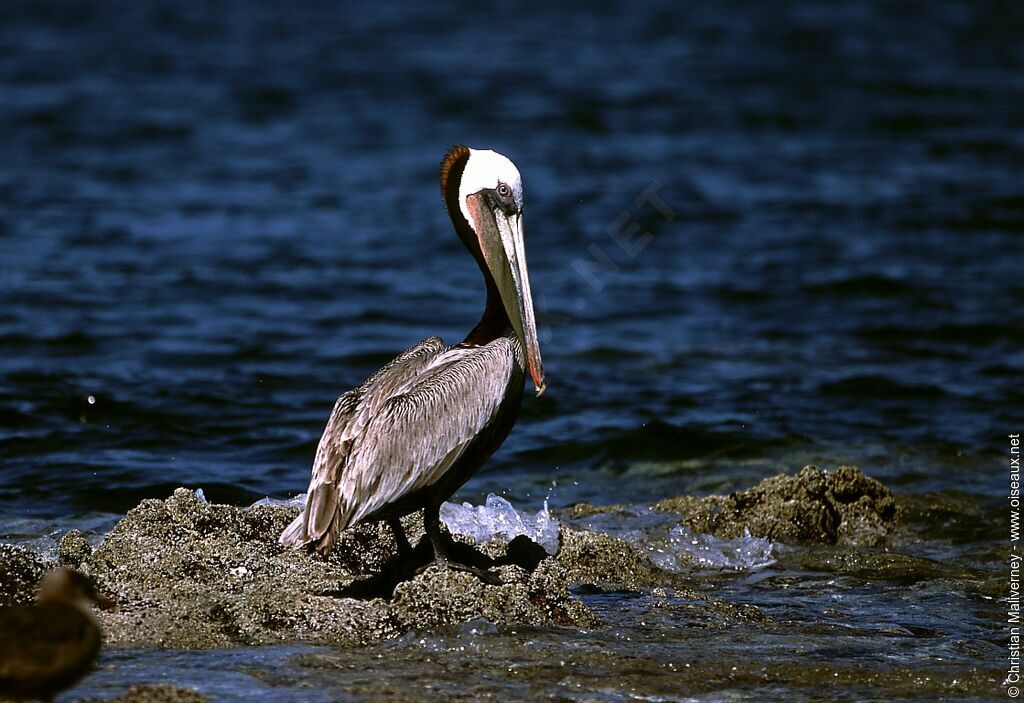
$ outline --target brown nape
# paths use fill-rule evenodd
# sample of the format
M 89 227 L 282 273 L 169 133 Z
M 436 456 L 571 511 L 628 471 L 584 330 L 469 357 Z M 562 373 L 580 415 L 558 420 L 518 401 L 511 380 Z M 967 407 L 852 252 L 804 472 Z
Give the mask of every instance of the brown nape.
M 459 183 L 471 150 L 464 145 L 454 145 L 447 152 L 440 165 L 440 178 L 442 197 L 451 214 L 453 201 L 458 211 L 457 197 Z M 451 180 L 455 186 L 454 191 L 455 201 L 449 200 L 449 193 L 448 184 Z
M 450 149 L 441 163 L 440 180 L 443 200 L 456 231 L 465 246 L 473 256 L 484 276 L 486 287 L 486 305 L 481 319 L 461 344 L 474 346 L 486 344 L 504 334 L 510 327 L 510 322 L 491 274 L 483 258 L 478 237 L 462 212 L 459 200 L 459 191 L 462 177 L 470 155 L 470 148 L 456 144 Z
M 441 164 L 440 180 L 443 199 L 450 218 L 460 238 L 486 274 L 486 268 L 475 232 L 466 220 L 461 210 L 459 199 L 459 190 L 462 177 L 469 159 L 470 151 L 466 146 L 453 146 L 447 154 Z

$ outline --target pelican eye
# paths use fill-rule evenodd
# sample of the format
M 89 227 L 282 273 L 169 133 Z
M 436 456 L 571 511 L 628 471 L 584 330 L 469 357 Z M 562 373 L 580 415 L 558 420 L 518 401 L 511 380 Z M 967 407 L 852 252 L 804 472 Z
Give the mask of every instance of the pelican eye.
M 504 183 L 500 183 L 497 188 L 496 191 L 499 196 L 504 199 L 510 198 L 512 194 L 512 190 L 508 185 Z

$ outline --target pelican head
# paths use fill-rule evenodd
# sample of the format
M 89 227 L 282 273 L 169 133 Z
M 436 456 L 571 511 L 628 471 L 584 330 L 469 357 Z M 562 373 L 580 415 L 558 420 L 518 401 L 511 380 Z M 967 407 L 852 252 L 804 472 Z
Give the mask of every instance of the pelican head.
M 520 173 L 511 160 L 495 151 L 454 147 L 442 166 L 442 185 L 446 189 L 449 172 L 457 161 L 463 168 L 458 182 L 457 201 L 459 211 L 472 231 L 487 271 L 492 278 L 508 318 L 525 351 L 528 370 L 538 395 L 542 394 L 546 387 L 536 328 L 535 316 L 523 240 L 523 194 Z M 445 196 L 450 214 L 455 217 L 452 205 Z

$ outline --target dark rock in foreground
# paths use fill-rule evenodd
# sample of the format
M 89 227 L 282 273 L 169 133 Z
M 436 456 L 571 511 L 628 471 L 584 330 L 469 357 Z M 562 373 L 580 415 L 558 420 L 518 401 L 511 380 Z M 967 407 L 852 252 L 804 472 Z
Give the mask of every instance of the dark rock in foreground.
M 495 568 L 504 583 L 487 586 L 471 574 L 434 565 L 377 598 L 343 597 L 357 579 L 377 573 L 396 549 L 386 525 L 363 525 L 347 532 L 329 559 L 281 548 L 275 539 L 296 513 L 294 508 L 262 506 L 246 509 L 204 503 L 190 490 L 178 489 L 167 501 L 145 500 L 128 514 L 92 553 L 80 557 L 80 569 L 95 576 L 102 589 L 117 599 L 117 611 L 100 616 L 108 643 L 190 647 L 224 646 L 295 641 L 361 642 L 481 618 L 497 623 L 590 626 L 597 620 L 583 603 L 569 595 L 565 569 L 553 559 L 544 559 L 532 572 L 513 564 Z M 415 537 L 413 519 L 409 522 L 409 537 Z
M 794 476 L 781 475 L 769 478 L 748 490 L 725 496 L 711 496 L 704 498 L 681 496 L 659 502 L 654 507 L 660 510 L 676 512 L 683 516 L 682 523 L 692 530 L 722 537 L 738 537 L 748 528 L 752 535 L 794 545 L 842 545 L 854 547 L 873 547 L 883 545 L 894 531 L 899 517 L 899 509 L 891 491 L 877 480 L 867 477 L 856 467 L 842 466 L 829 474 L 815 466 L 807 466 Z

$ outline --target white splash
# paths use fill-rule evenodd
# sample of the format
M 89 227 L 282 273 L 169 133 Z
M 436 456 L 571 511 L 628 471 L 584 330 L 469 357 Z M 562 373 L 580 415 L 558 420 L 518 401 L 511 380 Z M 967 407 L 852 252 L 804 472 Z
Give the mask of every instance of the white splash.
M 731 539 L 718 538 L 712 535 L 695 533 L 679 524 L 671 530 L 664 541 L 652 540 L 642 545 L 649 557 L 657 566 L 668 571 L 678 572 L 686 570 L 687 560 L 680 564 L 680 556 L 685 554 L 692 558 L 693 562 L 698 568 L 743 571 L 765 568 L 776 561 L 773 555 L 774 545 L 768 538 L 753 537 L 745 526 L 743 536 Z
M 489 493 L 483 506 L 474 506 L 469 503 L 457 504 L 445 501 L 440 508 L 440 517 L 451 533 L 469 537 L 479 544 L 483 544 L 495 537 L 510 540 L 519 535 L 524 535 L 536 542 L 550 554 L 555 554 L 559 547 L 559 521 L 550 515 L 546 499 L 542 510 L 534 514 L 519 511 L 504 498 Z M 250 507 L 265 506 L 283 506 L 301 509 L 305 507 L 306 493 L 301 493 L 292 498 L 285 499 L 266 497 L 257 501 Z
M 468 536 L 481 545 L 495 537 L 510 540 L 519 535 L 524 535 L 538 544 L 549 554 L 555 554 L 559 548 L 559 521 L 551 516 L 546 501 L 543 509 L 534 514 L 518 511 L 507 499 L 489 493 L 483 506 L 474 506 L 466 502 L 461 505 L 448 502 L 441 505 L 440 518 L 452 533 Z
M 292 507 L 301 509 L 305 507 L 307 495 L 306 493 L 301 493 L 293 497 L 285 499 L 266 497 L 255 502 L 250 507 L 265 506 L 278 507 L 276 506 Z
M 686 572 L 695 568 L 740 571 L 750 571 L 767 567 L 776 561 L 773 555 L 775 546 L 768 538 L 753 537 L 745 526 L 743 536 L 732 539 L 726 539 L 692 531 L 678 523 L 677 515 L 635 506 L 608 513 L 602 513 L 575 522 L 586 529 L 607 533 L 630 542 L 646 554 L 656 566 L 671 572 Z

